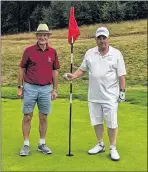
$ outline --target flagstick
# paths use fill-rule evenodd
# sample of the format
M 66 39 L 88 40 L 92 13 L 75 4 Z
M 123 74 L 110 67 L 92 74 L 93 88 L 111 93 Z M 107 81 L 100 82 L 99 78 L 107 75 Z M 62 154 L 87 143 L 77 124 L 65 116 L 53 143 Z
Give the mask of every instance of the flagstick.
M 72 112 L 72 80 L 70 83 L 70 109 L 69 124 L 69 153 L 65 156 L 73 156 L 73 154 L 71 154 L 71 126 Z M 71 62 L 70 69 L 70 73 L 72 73 L 73 63 L 73 38 L 72 36 L 71 50 Z

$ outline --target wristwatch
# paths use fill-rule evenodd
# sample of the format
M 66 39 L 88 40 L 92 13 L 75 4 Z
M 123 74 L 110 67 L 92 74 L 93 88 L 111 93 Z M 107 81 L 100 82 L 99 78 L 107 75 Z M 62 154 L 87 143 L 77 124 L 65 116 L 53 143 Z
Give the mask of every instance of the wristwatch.
M 23 88 L 23 85 L 18 85 L 18 88 Z
M 58 91 L 55 89 L 51 90 L 54 91 L 58 94 Z
M 120 89 L 121 92 L 125 92 L 125 89 Z

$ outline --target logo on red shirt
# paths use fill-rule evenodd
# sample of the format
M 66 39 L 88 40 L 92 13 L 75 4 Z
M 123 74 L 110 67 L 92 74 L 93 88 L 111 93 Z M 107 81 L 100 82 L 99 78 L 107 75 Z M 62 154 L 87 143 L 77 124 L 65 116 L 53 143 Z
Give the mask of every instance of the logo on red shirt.
M 48 56 L 48 62 L 51 63 L 52 61 L 51 57 Z

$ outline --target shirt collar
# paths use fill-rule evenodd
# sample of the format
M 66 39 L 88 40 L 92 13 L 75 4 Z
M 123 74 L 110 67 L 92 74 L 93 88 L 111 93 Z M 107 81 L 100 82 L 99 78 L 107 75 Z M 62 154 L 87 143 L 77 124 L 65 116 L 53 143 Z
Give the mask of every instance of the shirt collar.
M 38 44 L 38 41 L 36 44 L 36 48 L 37 50 L 41 50 L 42 52 L 42 50 Z M 47 42 L 46 47 L 45 51 L 46 50 L 49 50 L 49 46 Z
M 105 56 L 104 54 L 104 58 L 106 56 L 111 55 L 112 49 L 111 45 L 110 47 L 109 45 L 109 50 Z M 94 52 L 100 54 L 98 48 L 98 46 L 96 46 L 94 50 Z

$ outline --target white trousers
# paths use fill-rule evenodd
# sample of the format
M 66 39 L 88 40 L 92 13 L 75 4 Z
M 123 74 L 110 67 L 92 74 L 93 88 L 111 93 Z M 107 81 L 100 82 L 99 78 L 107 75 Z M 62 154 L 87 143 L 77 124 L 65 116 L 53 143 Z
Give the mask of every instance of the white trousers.
M 93 126 L 100 124 L 103 124 L 104 123 L 104 119 L 106 119 L 106 121 L 107 127 L 113 129 L 118 127 L 117 119 L 118 103 L 100 103 L 88 102 L 89 111 L 91 123 L 92 127 Z

